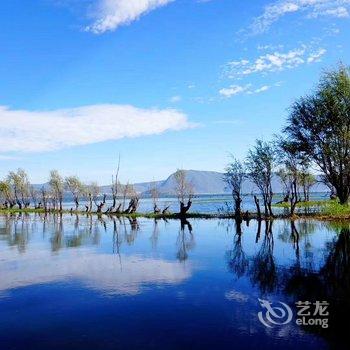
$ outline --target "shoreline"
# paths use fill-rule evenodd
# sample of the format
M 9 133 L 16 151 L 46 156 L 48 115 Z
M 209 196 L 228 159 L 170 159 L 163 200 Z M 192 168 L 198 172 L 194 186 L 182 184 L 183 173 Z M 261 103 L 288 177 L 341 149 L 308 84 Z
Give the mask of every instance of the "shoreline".
M 234 214 L 226 213 L 223 214 L 219 213 L 188 213 L 185 215 L 181 215 L 177 213 L 162 214 L 146 213 L 142 213 L 138 212 L 129 214 L 125 213 L 105 213 L 103 212 L 99 213 L 95 211 L 91 212 L 66 210 L 49 210 L 28 208 L 26 209 L 20 209 L 16 208 L 14 209 L 0 209 L 0 215 L 21 214 L 68 215 L 75 215 L 115 217 L 136 218 L 159 219 L 172 219 L 176 220 L 195 219 L 204 219 L 208 220 L 213 219 L 231 219 L 241 221 L 249 221 L 253 220 L 262 221 L 270 221 L 278 219 L 288 219 L 292 221 L 300 219 L 311 219 L 323 221 L 346 220 L 350 221 L 350 213 L 336 214 L 330 214 L 318 212 L 302 213 L 297 213 L 292 216 L 289 214 L 278 214 L 271 216 L 263 216 L 259 217 L 256 213 L 243 214 L 241 218 L 236 218 Z

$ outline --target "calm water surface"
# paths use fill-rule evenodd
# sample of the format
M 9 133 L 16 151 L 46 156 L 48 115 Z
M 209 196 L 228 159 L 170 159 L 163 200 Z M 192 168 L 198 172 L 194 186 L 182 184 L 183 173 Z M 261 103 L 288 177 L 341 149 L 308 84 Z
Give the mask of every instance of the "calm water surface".
M 61 216 L 18 215 L 14 216 L 0 216 L 0 349 L 208 349 L 309 349 L 348 348 L 350 324 L 350 233 L 348 224 L 328 224 L 315 221 L 297 221 L 294 226 L 288 221 L 274 221 L 272 226 L 251 221 L 248 228 L 244 222 L 241 227 L 231 221 L 205 220 L 177 221 L 130 220 L 65 215 Z M 299 326 L 295 323 L 296 311 L 295 301 L 329 301 L 329 329 L 318 326 Z M 262 309 L 258 298 L 277 303 L 281 301 L 291 306 L 294 316 L 288 324 L 266 327 L 259 321 L 258 314 Z

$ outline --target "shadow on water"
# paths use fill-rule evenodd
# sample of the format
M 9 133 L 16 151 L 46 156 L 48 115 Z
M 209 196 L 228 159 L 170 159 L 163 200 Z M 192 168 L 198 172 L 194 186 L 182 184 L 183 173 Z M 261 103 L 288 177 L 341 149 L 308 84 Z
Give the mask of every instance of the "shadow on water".
M 323 253 L 324 257 L 320 267 L 316 268 L 312 260 L 312 254 L 310 254 L 310 243 L 308 238 L 317 227 L 313 221 L 285 221 L 283 229 L 279 231 L 279 240 L 292 244 L 295 254 L 294 264 L 288 267 L 284 266 L 277 266 L 274 257 L 274 238 L 272 226 L 272 222 L 257 223 L 256 244 L 260 243 L 257 253 L 249 256 L 244 251 L 242 244 L 242 233 L 241 223 L 236 223 L 236 232 L 233 239 L 232 249 L 226 253 L 228 267 L 237 280 L 244 277 L 249 278 L 253 286 L 257 287 L 261 296 L 268 299 L 270 294 L 282 293 L 290 301 L 289 305 L 293 305 L 298 301 L 327 301 L 329 305 L 329 328 L 315 327 L 304 327 L 304 331 L 316 333 L 330 340 L 334 345 L 343 344 L 348 341 L 350 309 L 350 224 L 343 224 L 330 223 L 324 224 L 327 228 L 338 233 L 327 244 Z M 301 264 L 300 247 L 302 237 L 303 239 L 304 251 L 306 264 Z M 262 228 L 264 224 L 264 234 Z

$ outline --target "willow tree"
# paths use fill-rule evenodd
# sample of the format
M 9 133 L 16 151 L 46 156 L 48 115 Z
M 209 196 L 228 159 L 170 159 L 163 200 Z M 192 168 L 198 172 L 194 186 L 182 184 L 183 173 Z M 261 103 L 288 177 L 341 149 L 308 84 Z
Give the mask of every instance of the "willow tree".
M 273 216 L 272 207 L 273 192 L 272 188 L 273 168 L 274 170 L 276 155 L 275 148 L 272 143 L 261 141 L 263 140 L 257 140 L 255 146 L 249 150 L 246 162 L 247 175 L 259 190 L 261 197 L 262 195 L 265 211 L 265 216 Z M 257 201 L 257 198 L 254 199 Z
M 7 180 L 13 190 L 15 201 L 19 208 L 19 209 L 26 208 L 30 205 L 30 184 L 27 173 L 23 169 L 19 169 L 16 171 L 10 171 L 8 175 Z
M 13 208 L 16 204 L 16 202 L 12 188 L 8 181 L 0 181 L 0 197 L 3 202 L 4 207 L 7 208 Z
M 63 204 L 64 184 L 64 180 L 57 170 L 53 170 L 51 171 L 50 172 L 49 184 L 52 194 L 54 203 L 54 207 L 56 207 L 56 203 L 58 202 L 59 206 L 59 210 L 62 211 L 63 209 Z
M 77 176 L 70 176 L 65 178 L 65 188 L 69 191 L 70 191 L 73 197 L 75 204 L 75 209 L 77 212 L 79 205 L 79 200 L 80 198 L 83 194 L 84 190 L 84 186 L 83 184 Z
M 224 176 L 224 180 L 228 186 L 231 191 L 234 203 L 234 214 L 236 219 L 241 219 L 242 188 L 246 175 L 243 163 L 236 159 L 234 157 L 227 167 Z
M 317 165 L 323 174 L 325 181 L 333 186 L 341 204 L 347 204 L 350 193 L 350 70 L 341 64 L 338 69 L 326 72 L 321 78 L 318 86 L 312 94 L 301 98 L 292 105 L 288 123 L 284 130 L 285 135 L 288 141 L 294 144 L 298 151 Z

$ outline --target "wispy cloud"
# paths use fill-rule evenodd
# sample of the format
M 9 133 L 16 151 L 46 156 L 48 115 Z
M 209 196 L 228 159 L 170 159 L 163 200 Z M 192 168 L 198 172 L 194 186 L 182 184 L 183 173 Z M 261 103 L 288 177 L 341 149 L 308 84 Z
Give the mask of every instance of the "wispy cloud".
M 249 90 L 251 86 L 252 85 L 248 84 L 244 86 L 240 85 L 231 85 L 231 86 L 227 88 L 223 88 L 219 90 L 219 94 L 227 98 L 231 97 L 235 95 L 243 93 L 249 91 Z
M 126 105 L 119 105 L 107 104 L 105 105 L 94 105 L 76 108 L 50 111 L 37 111 L 13 110 L 0 105 L 0 148 L 2 152 L 39 152 L 56 150 L 72 146 L 83 145 L 118 139 L 136 137 L 147 135 L 160 134 L 169 130 L 180 130 L 193 127 L 184 114 L 172 109 L 161 110 L 157 109 L 141 109 Z
M 315 18 L 323 16 L 342 18 L 349 17 L 350 5 L 350 0 L 280 0 L 266 6 L 262 15 L 254 19 L 254 20 L 249 30 L 254 34 L 261 33 L 267 31 L 272 24 L 284 16 L 288 14 L 300 12 L 306 13 L 306 17 L 311 18 Z
M 259 88 L 254 91 L 255 93 L 259 93 L 264 92 L 270 89 L 271 87 L 267 85 L 265 85 Z
M 182 99 L 183 98 L 179 95 L 174 95 L 176 96 L 172 96 L 170 99 L 171 104 L 172 103 L 176 103 L 181 101 Z
M 225 70 L 226 76 L 230 78 L 237 78 L 250 75 L 256 73 L 260 73 L 264 74 L 270 72 L 282 71 L 282 70 L 294 68 L 307 63 L 312 63 L 320 61 L 322 56 L 326 53 L 326 49 L 322 48 L 313 49 L 303 44 L 301 47 L 285 52 L 280 52 L 276 51 L 272 53 L 268 53 L 260 56 L 252 61 L 245 59 L 237 61 L 232 61 L 227 64 Z
M 85 28 L 86 30 L 97 34 L 101 34 L 108 31 L 113 31 L 122 25 L 126 25 L 138 19 L 143 15 L 155 9 L 168 4 L 175 0 L 98 0 L 91 12 L 95 22 Z
M 258 88 L 253 88 L 251 83 L 246 85 L 232 85 L 227 88 L 222 88 L 224 89 L 219 90 L 219 94 L 223 96 L 225 98 L 230 98 L 236 95 L 241 94 L 247 94 L 249 95 L 254 94 L 258 94 L 266 91 L 270 89 L 272 86 L 268 85 L 264 85 Z M 276 82 L 275 86 L 278 86 Z
M 19 158 L 17 157 L 5 155 L 0 154 L 0 161 L 3 160 L 18 160 Z

